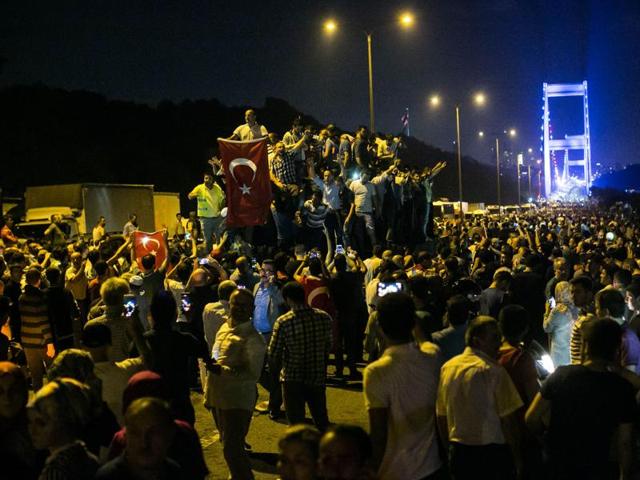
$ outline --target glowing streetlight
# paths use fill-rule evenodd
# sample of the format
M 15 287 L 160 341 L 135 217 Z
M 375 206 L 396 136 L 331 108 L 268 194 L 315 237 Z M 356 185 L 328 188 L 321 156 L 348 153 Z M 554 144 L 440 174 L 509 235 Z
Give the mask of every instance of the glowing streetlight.
M 484 133 L 483 131 L 479 131 L 478 134 L 479 137 L 482 138 L 484 137 Z
M 373 69 L 372 46 L 372 31 L 368 30 L 365 30 L 367 45 L 368 80 L 369 99 L 370 131 L 375 133 L 374 95 L 373 92 Z M 414 24 L 415 18 L 413 14 L 409 12 L 403 12 L 398 18 L 400 25 L 404 28 L 409 28 Z M 333 19 L 327 19 L 323 24 L 323 30 L 328 35 L 332 35 L 337 31 L 339 26 L 337 21 Z
M 325 32 L 329 34 L 334 34 L 337 29 L 338 26 L 335 20 L 330 19 L 325 22 L 323 27 L 324 27 Z
M 510 137 L 514 137 L 518 134 L 517 133 L 516 129 L 512 128 L 510 129 L 509 129 L 508 133 Z
M 462 216 L 463 214 L 462 202 L 463 198 L 462 173 L 461 139 L 460 126 L 460 104 L 455 104 L 456 124 L 456 137 L 457 159 L 458 181 L 458 198 L 460 215 Z M 481 107 L 485 105 L 486 101 L 486 97 L 483 93 L 479 92 L 473 95 L 473 102 L 476 106 Z M 432 108 L 436 108 L 440 106 L 441 101 L 439 95 L 432 95 L 429 100 L 429 103 Z M 479 131 L 479 136 L 481 137 L 485 134 Z
M 399 21 L 402 26 L 406 28 L 411 27 L 414 23 L 415 19 L 413 14 L 409 12 L 404 12 L 399 16 Z
M 484 93 L 480 92 L 479 92 L 474 95 L 474 103 L 479 106 L 484 106 L 486 102 L 486 97 Z
M 533 149 L 532 148 L 528 148 L 528 150 L 527 150 L 530 155 L 533 151 Z

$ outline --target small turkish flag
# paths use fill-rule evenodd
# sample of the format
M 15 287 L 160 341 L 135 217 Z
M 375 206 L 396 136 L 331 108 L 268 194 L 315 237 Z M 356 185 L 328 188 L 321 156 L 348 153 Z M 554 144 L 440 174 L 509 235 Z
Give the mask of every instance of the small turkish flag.
M 271 190 L 266 139 L 261 139 L 249 141 L 235 141 L 218 138 L 221 159 L 226 179 L 226 189 L 227 211 L 226 224 L 231 227 L 238 227 L 264 224 L 270 211 L 271 198 Z
M 149 254 L 153 255 L 155 258 L 155 267 L 159 268 L 163 263 L 167 257 L 167 245 L 166 245 L 163 231 L 158 231 L 153 233 L 149 233 L 140 231 L 135 231 L 133 234 L 133 242 L 135 250 L 135 256 L 139 267 L 142 268 L 141 261 L 142 257 Z

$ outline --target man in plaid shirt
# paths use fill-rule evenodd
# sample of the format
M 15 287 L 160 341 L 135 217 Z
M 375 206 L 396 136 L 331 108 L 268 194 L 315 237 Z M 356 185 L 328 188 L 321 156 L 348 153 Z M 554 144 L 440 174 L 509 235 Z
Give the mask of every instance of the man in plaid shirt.
M 305 404 L 307 404 L 317 428 L 324 432 L 329 424 L 326 403 L 326 375 L 327 361 L 331 346 L 331 317 L 321 310 L 308 307 L 305 302 L 304 288 L 299 282 L 289 282 L 282 288 L 282 296 L 292 310 L 276 319 L 268 349 L 269 361 L 274 371 L 279 371 L 288 422 L 292 425 L 303 422 L 305 418 Z

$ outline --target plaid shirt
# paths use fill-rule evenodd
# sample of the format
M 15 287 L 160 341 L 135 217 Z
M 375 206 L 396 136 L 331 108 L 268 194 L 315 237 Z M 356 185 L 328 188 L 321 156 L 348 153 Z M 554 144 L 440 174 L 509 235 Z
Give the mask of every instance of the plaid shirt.
M 331 319 L 329 315 L 321 310 L 311 308 L 306 305 L 295 309 L 281 316 L 276 320 L 268 349 L 269 360 L 275 369 L 280 371 L 280 381 L 301 382 L 308 385 L 320 386 L 325 385 L 327 361 L 331 346 Z
M 278 156 L 272 156 L 269 161 L 270 169 L 273 174 L 278 180 L 284 184 L 296 184 L 296 175 L 294 159 L 292 155 L 288 152 L 284 151 Z

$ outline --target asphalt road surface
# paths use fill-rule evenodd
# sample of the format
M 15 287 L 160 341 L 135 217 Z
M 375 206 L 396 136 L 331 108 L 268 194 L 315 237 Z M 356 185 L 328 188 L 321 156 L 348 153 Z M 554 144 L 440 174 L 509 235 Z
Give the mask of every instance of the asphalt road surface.
M 273 479 L 277 478 L 276 472 L 277 446 L 278 439 L 287 426 L 286 420 L 271 421 L 269 415 L 254 413 L 247 440 L 252 448 L 251 460 L 256 479 Z M 359 425 L 368 430 L 368 422 L 362 394 L 362 385 L 360 381 L 341 384 L 331 383 L 327 389 L 327 399 L 329 418 L 332 423 L 346 423 Z M 217 431 L 210 413 L 202 405 L 202 395 L 192 392 L 192 399 L 196 412 L 196 429 L 199 434 L 204 453 L 205 459 L 210 471 L 209 480 L 225 480 L 229 477 Z M 259 385 L 259 402 L 267 400 L 269 394 Z M 311 422 L 308 410 L 307 417 Z

